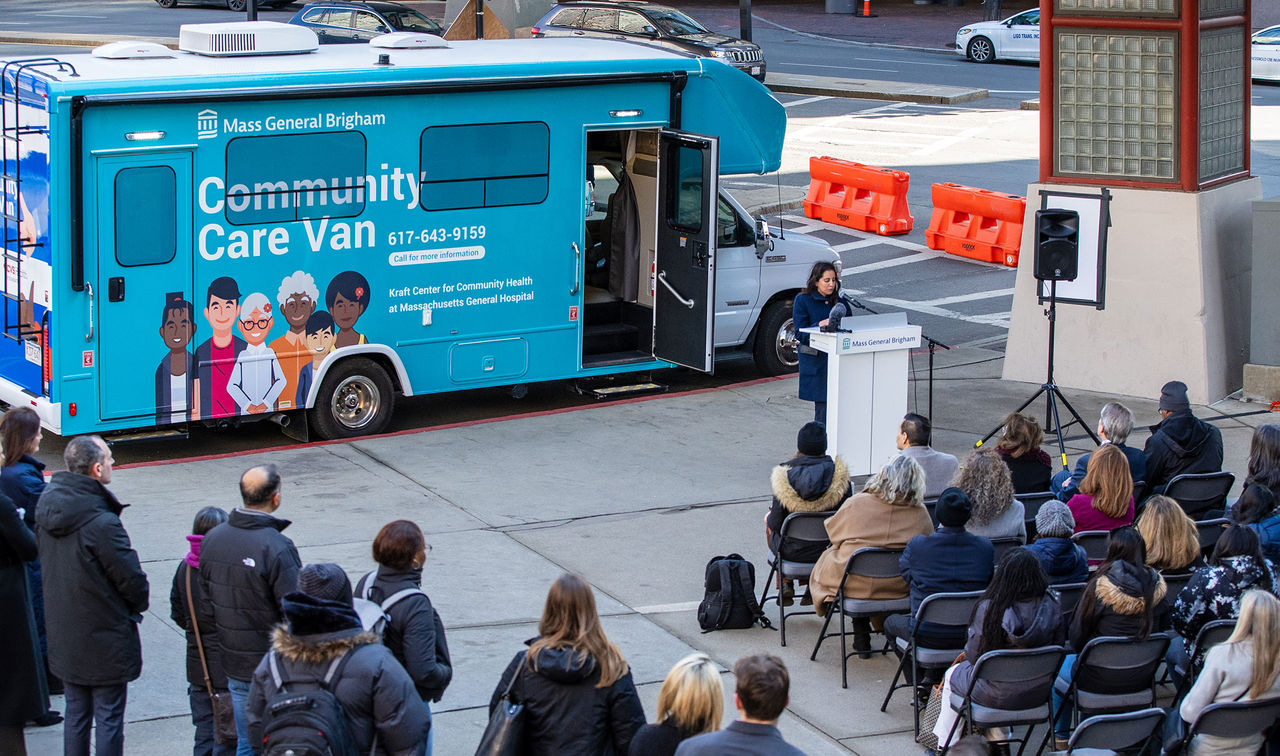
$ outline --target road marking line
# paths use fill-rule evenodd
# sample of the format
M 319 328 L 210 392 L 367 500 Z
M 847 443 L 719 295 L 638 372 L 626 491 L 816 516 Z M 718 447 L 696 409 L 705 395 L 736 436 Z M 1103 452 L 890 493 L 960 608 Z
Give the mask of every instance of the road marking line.
M 849 291 L 851 295 L 875 303 L 935 316 L 999 328 L 1008 329 L 1010 316 L 1009 312 L 978 315 L 968 315 L 916 302 L 892 298 L 867 296 L 864 292 Z
M 810 219 L 800 216 L 789 215 L 783 216 L 783 220 L 791 220 L 803 224 L 802 226 L 784 228 L 788 231 L 796 231 L 802 233 L 812 230 L 827 230 L 840 233 L 860 239 L 874 238 L 881 244 L 917 251 L 928 249 L 924 245 L 897 237 L 879 236 L 838 225 Z
M 107 19 L 107 16 L 100 16 L 47 12 L 34 12 L 32 15 L 71 18 L 96 19 Z
M 794 101 L 787 103 L 783 103 L 783 108 L 788 108 L 794 106 L 803 105 L 833 99 L 829 96 L 816 96 Z
M 841 277 L 845 278 L 854 275 L 881 270 L 889 268 L 921 262 L 943 256 L 939 253 L 928 251 L 863 265 L 844 269 Z
M 641 607 L 635 607 L 634 611 L 640 614 L 646 614 L 669 613 L 689 611 L 697 609 L 700 605 L 700 601 L 685 602 L 666 604 L 653 605 Z
M 833 246 L 832 249 L 838 253 L 871 246 L 875 246 L 880 244 L 880 239 L 876 237 L 869 237 L 861 240 Z
M 988 299 L 1006 296 L 1011 296 L 1016 290 L 1012 288 L 1003 289 L 952 296 L 920 302 L 923 305 L 935 306 Z

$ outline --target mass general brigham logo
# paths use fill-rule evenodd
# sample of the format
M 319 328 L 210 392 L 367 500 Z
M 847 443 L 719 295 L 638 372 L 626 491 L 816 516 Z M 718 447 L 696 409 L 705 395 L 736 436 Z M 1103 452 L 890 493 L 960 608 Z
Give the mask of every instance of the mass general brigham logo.
M 201 110 L 197 115 L 197 138 L 201 140 L 205 139 L 216 138 L 218 135 L 218 116 L 217 112 L 211 109 Z

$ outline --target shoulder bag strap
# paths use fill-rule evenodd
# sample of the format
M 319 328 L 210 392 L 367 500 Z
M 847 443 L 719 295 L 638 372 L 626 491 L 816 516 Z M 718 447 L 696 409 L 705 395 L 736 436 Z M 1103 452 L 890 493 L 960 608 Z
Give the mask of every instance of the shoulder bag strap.
M 361 597 L 367 600 L 370 600 L 370 593 L 377 570 L 374 570 L 363 576 L 358 583 L 362 584 Z
M 420 588 L 407 588 L 397 592 L 384 600 L 380 606 L 384 613 L 389 611 L 392 606 L 401 600 L 411 595 L 417 594 L 426 595 Z
M 528 662 L 527 651 L 521 658 L 519 663 L 506 689 L 501 697 L 502 699 L 511 700 L 511 692 L 523 668 Z
M 185 575 L 186 598 L 190 621 L 196 642 L 198 654 L 201 664 L 206 689 L 211 701 L 214 695 L 203 646 L 191 592 L 191 577 L 192 567 L 188 563 Z

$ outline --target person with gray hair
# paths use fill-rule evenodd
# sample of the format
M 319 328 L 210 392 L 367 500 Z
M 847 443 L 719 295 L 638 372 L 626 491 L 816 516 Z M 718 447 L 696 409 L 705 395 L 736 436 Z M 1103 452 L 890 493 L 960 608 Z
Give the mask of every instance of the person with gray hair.
M 288 327 L 285 333 L 270 343 L 270 349 L 274 352 L 286 382 L 278 400 L 280 410 L 296 408 L 295 398 L 298 393 L 299 377 L 303 367 L 311 362 L 312 356 L 306 344 L 305 327 L 309 318 L 316 310 L 319 299 L 319 291 L 312 276 L 300 269 L 283 279 L 277 293 L 277 303 Z
M 1026 546 L 1039 560 L 1049 579 L 1050 584 L 1067 583 L 1082 583 L 1088 580 L 1088 561 L 1084 548 L 1071 540 L 1075 527 L 1074 517 L 1069 507 L 1060 501 L 1050 500 L 1042 505 L 1035 518 L 1037 537 L 1035 542 Z
M 36 517 L 38 547 L 41 558 L 50 670 L 64 683 L 66 704 L 63 745 L 64 756 L 89 756 L 91 731 L 96 726 L 97 756 L 124 753 L 124 716 L 128 683 L 141 675 L 142 655 L 138 626 L 149 605 L 149 583 L 119 517 L 124 507 L 105 485 L 111 481 L 114 460 L 105 442 L 98 436 L 73 437 L 63 452 L 69 470 L 55 473 L 38 500 Z
M 1134 426 L 1134 414 L 1125 406 L 1116 402 L 1110 402 L 1103 406 L 1100 413 L 1100 419 L 1096 431 L 1103 444 L 1114 444 L 1124 455 L 1128 463 L 1134 483 L 1144 480 L 1147 457 L 1144 451 L 1126 445 L 1126 441 Z M 1066 502 L 1079 491 L 1079 487 L 1085 476 L 1091 453 L 1080 456 L 1073 471 L 1060 471 L 1053 477 L 1050 489 L 1060 501 Z

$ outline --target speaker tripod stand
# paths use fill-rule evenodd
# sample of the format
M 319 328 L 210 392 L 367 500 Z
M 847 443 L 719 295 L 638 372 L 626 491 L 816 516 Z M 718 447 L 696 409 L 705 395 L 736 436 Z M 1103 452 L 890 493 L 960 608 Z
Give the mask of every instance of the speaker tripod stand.
M 1020 413 L 1043 395 L 1046 402 L 1046 433 L 1054 433 L 1056 437 L 1063 469 L 1069 469 L 1063 433 L 1064 427 L 1060 420 L 1059 404 L 1066 409 L 1074 420 L 1066 425 L 1077 423 L 1096 444 L 1100 443 L 1099 438 L 1062 393 L 1056 384 L 1054 377 L 1056 323 L 1056 298 L 1057 278 L 1050 280 L 1049 307 L 1044 311 L 1049 321 L 1047 372 L 1046 380 L 1035 393 L 1018 407 L 1015 412 Z M 997 426 L 976 443 L 974 447 L 981 447 L 1003 428 L 1002 424 Z

